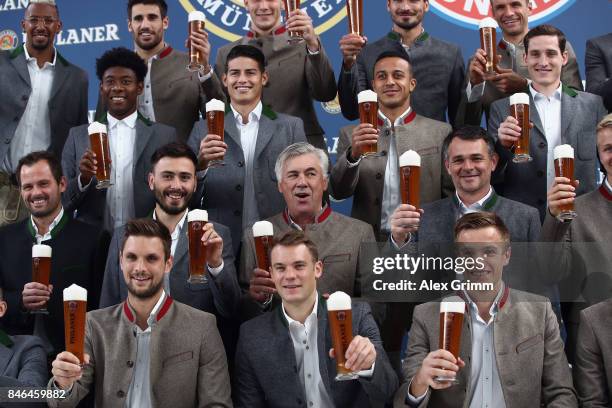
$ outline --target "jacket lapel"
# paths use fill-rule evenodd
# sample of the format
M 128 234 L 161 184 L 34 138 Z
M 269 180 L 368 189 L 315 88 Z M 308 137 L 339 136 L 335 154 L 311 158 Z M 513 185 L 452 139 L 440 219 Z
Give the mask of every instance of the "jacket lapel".
M 233 115 L 233 111 L 230 109 L 225 115 L 224 129 L 225 135 L 233 139 L 238 146 L 241 146 L 241 141 L 239 132 L 235 122 L 235 119 Z
M 464 387 L 469 390 L 471 386 L 471 361 L 472 357 L 471 352 L 472 351 L 471 326 L 472 325 L 470 307 L 468 303 L 466 303 L 465 317 L 462 327 L 462 331 L 459 355 L 465 363 L 465 366 L 460 370 L 457 378 Z M 469 402 L 472 398 L 469 394 L 464 403 L 464 407 L 469 406 Z
M 328 328 L 327 310 L 324 303 L 324 299 L 320 297 L 319 300 L 319 305 L 317 313 L 318 317 L 318 327 L 317 344 L 319 360 L 319 366 L 320 374 L 329 397 L 333 399 L 333 396 L 331 386 L 334 380 L 336 372 L 335 363 L 334 365 L 335 360 L 329 358 L 328 351 L 332 346 L 331 337 Z
M 259 156 L 263 151 L 273 137 L 276 126 L 275 122 L 262 113 L 260 120 L 256 144 L 254 157 L 254 161 L 257 161 Z
M 134 170 L 138 168 L 137 164 L 141 157 L 150 139 L 153 132 L 152 126 L 143 122 L 139 115 L 138 119 L 137 119 L 135 128 L 136 130 L 136 138 L 134 147 L 133 158 L 133 166 Z M 133 175 L 136 177 L 136 174 Z
M 17 49 L 16 49 L 12 55 L 11 62 L 14 67 L 20 76 L 27 85 L 31 91 L 31 83 L 25 55 L 22 48 L 20 54 Z
M 184 221 L 183 228 L 179 235 L 179 239 L 175 250 L 174 259 L 173 265 L 178 265 L 181 259 L 186 256 L 188 251 L 187 233 L 187 220 Z M 175 268 L 174 266 L 171 271 L 171 275 Z
M 533 96 L 530 91 L 529 89 L 527 92 L 529 94 L 530 102 L 530 120 L 534 125 L 534 127 L 538 130 L 540 135 L 545 139 L 546 138 L 544 128 L 541 121 Z
M 63 62 L 63 58 L 57 53 L 55 66 L 54 68 L 53 81 L 50 94 L 50 100 L 54 100 L 53 99 L 57 93 L 61 88 L 68 77 L 69 73 L 67 68 Z
M 571 143 L 569 131 L 568 133 L 569 126 L 573 116 L 577 115 L 577 103 L 576 98 L 569 95 L 562 90 L 561 95 L 561 143 Z

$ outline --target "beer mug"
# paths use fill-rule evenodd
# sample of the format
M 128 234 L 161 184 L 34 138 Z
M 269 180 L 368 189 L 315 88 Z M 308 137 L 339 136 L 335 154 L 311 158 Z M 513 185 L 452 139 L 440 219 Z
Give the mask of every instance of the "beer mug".
M 286 16 L 286 20 L 290 17 L 290 13 L 300 8 L 300 0 L 283 0 Z M 303 33 L 299 31 L 289 31 L 289 37 L 288 44 L 296 44 L 300 43 L 304 41 Z
M 42 244 L 38 244 L 32 246 L 32 282 L 36 282 L 44 285 L 48 287 L 50 283 L 51 263 L 52 248 L 50 246 Z M 29 311 L 30 313 L 39 314 L 49 314 L 45 305 L 41 309 Z
M 521 128 L 521 135 L 518 141 L 514 145 L 514 156 L 512 160 L 515 163 L 521 163 L 533 161 L 529 153 L 530 151 L 530 117 L 529 113 L 530 105 L 529 95 L 525 93 L 515 93 L 510 98 L 510 114 L 518 121 Z
M 254 239 L 257 264 L 257 268 L 270 272 L 271 263 L 270 256 L 270 252 L 273 242 L 273 224 L 268 221 L 259 221 L 254 223 L 252 228 Z M 271 293 L 268 298 L 268 302 L 272 297 Z
M 451 296 L 440 302 L 440 322 L 439 349 L 443 349 L 450 352 L 455 358 L 459 358 L 460 345 L 465 308 L 465 303 L 459 296 Z M 450 382 L 454 384 L 458 383 L 456 377 L 437 376 L 433 379 L 437 382 Z
M 496 30 L 498 26 L 496 21 L 490 17 L 486 17 L 479 23 L 480 40 L 481 48 L 486 52 L 486 57 L 485 74 L 495 74 L 497 66 L 497 51 Z
M 351 299 L 349 295 L 343 292 L 338 291 L 331 294 L 327 300 L 328 317 L 333 346 L 335 354 L 337 374 L 335 378 L 336 381 L 354 380 L 358 378 L 358 374 L 345 368 L 346 359 L 345 354 L 353 338 L 352 329 L 352 316 Z
M 82 366 L 84 363 L 84 352 L 85 330 L 87 302 L 87 290 L 75 284 L 63 289 L 64 326 L 65 324 L 65 342 L 66 350 L 76 356 L 79 360 Z
M 363 90 L 358 95 L 359 112 L 360 124 L 370 123 L 376 130 L 378 123 L 378 98 L 376 93 L 371 90 Z M 366 145 L 361 147 L 361 156 L 364 157 L 377 155 L 377 144 Z
M 96 178 L 97 180 L 96 189 L 104 189 L 111 186 L 110 177 L 111 173 L 110 152 L 107 128 L 106 125 L 99 122 L 93 122 L 88 127 L 88 134 L 89 134 L 91 150 L 95 153 L 97 162 L 96 169 Z
M 204 227 L 208 220 L 208 214 L 206 210 L 195 209 L 189 212 L 187 217 L 188 225 L 189 261 L 189 275 L 188 282 L 193 283 L 204 283 L 208 281 L 205 275 L 207 259 L 206 254 L 206 248 L 202 242 L 202 238 L 204 231 Z
M 349 27 L 349 34 L 357 34 L 363 37 L 363 13 L 362 0 L 346 0 L 346 8 L 347 16 Z
M 194 47 L 189 39 L 193 32 L 203 32 L 205 29 L 205 24 L 206 18 L 203 12 L 199 11 L 191 11 L 188 16 L 188 43 L 190 59 L 187 70 L 191 72 L 195 72 L 200 71 L 206 68 L 204 65 L 204 59 L 202 53 Z
M 573 147 L 567 144 L 557 146 L 553 149 L 555 176 L 558 177 L 564 177 L 570 179 L 570 184 L 575 186 L 574 173 L 574 151 Z M 577 214 L 574 208 L 574 202 L 571 203 L 560 205 L 560 212 L 556 217 L 561 221 L 567 221 L 576 218 Z
M 224 126 L 225 104 L 223 101 L 216 99 L 211 99 L 206 105 L 206 114 L 208 133 L 220 136 L 223 143 L 224 138 Z M 208 167 L 212 167 L 223 166 L 224 164 L 223 160 L 217 160 L 219 159 L 209 161 Z
M 420 204 L 420 174 L 421 158 L 419 154 L 412 150 L 408 150 L 401 155 L 399 159 L 400 185 L 401 199 L 402 204 L 409 204 L 418 209 Z

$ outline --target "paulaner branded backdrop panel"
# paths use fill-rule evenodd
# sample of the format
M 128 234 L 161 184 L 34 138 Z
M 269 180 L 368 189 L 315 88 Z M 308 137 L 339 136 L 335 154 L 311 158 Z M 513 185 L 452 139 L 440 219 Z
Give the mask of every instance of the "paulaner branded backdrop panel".
M 131 33 L 127 29 L 126 0 L 57 0 L 64 29 L 55 41 L 58 49 L 68 60 L 88 70 L 90 81 L 89 96 L 90 110 L 95 109 L 98 84 L 95 74 L 95 59 L 109 48 L 120 46 L 132 47 Z M 612 0 L 532 0 L 533 10 L 530 26 L 545 22 L 560 27 L 575 48 L 584 80 L 584 54 L 586 40 L 609 32 L 612 13 Z M 166 35 L 167 42 L 177 49 L 184 49 L 187 32 L 187 12 L 194 10 L 202 10 L 208 18 L 206 25 L 212 45 L 212 63 L 218 48 L 227 42 L 237 39 L 248 31 L 249 18 L 241 0 L 168 0 L 170 25 Z M 460 45 L 466 61 L 479 45 L 477 22 L 490 12 L 490 0 L 430 0 L 430 9 L 425 18 L 425 29 L 433 36 Z M 341 58 L 338 41 L 348 30 L 345 8 L 345 0 L 302 0 L 302 7 L 313 19 L 316 30 L 321 36 L 323 45 L 338 73 L 340 68 Z M 20 23 L 29 0 L 0 0 L 0 48 L 9 49 L 23 42 Z M 365 34 L 371 42 L 386 34 L 391 29 L 391 23 L 384 0 L 363 0 Z M 327 136 L 330 153 L 335 154 L 338 130 L 348 123 L 339 112 L 338 104 L 333 102 L 328 104 L 316 103 L 317 111 Z M 346 213 L 349 202 L 338 207 Z

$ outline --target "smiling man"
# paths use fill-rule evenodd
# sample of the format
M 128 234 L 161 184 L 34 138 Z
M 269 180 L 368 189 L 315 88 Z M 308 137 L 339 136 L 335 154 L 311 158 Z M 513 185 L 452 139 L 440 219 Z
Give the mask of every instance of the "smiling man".
M 530 117 L 533 127 L 530 132 L 529 153 L 534 160 L 527 163 L 516 163 L 512 162 L 513 146 L 519 138 L 521 129 L 517 120 L 510 115 L 509 98 L 498 100 L 492 105 L 488 128 L 489 135 L 496 140 L 496 150 L 500 158 L 496 178 L 499 182 L 495 187 L 501 195 L 537 208 L 543 221 L 545 215 L 547 187 L 552 185 L 554 178 L 553 151 L 556 146 L 563 144 L 570 144 L 575 150 L 575 178 L 581 181 L 575 193 L 579 195 L 597 189 L 596 126 L 606 113 L 601 97 L 568 88 L 561 80 L 562 67 L 567 64 L 568 58 L 565 36 L 561 31 L 551 25 L 541 25 L 530 30 L 524 38 L 525 53 L 524 58 L 531 80 L 528 90 L 530 101 Z
M 130 218 L 146 216 L 155 206 L 154 196 L 148 186 L 147 177 L 150 167 L 150 157 L 157 148 L 176 139 L 176 133 L 174 129 L 161 124 L 154 123 L 143 117 L 137 110 L 137 100 L 143 89 L 147 66 L 137 54 L 124 48 L 115 48 L 103 54 L 97 61 L 96 70 L 100 83 L 100 93 L 109 111 L 96 119 L 107 126 L 111 164 L 110 180 L 112 184 L 108 189 L 97 189 L 95 175 L 96 157 L 90 147 L 88 128 L 84 125 L 72 129 L 62 155 L 62 166 L 68 180 L 67 189 L 63 196 L 64 205 L 69 212 L 77 211 L 77 218 L 95 225 L 102 225 L 109 232 L 125 224 Z

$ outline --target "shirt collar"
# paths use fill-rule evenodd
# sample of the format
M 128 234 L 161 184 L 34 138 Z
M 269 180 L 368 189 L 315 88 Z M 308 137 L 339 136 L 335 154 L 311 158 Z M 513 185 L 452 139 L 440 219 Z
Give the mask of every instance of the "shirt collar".
M 273 31 L 272 35 L 274 36 L 281 35 L 287 31 L 286 27 L 284 24 L 282 25 Z M 249 31 L 246 36 L 248 37 L 246 38 L 255 38 L 260 37 L 258 34 L 253 31 Z
M 29 55 L 27 48 L 28 47 L 24 45 L 23 47 L 24 51 L 24 55 L 27 62 L 34 61 L 36 61 L 36 58 Z M 54 54 L 52 62 L 47 62 L 42 66 L 46 66 L 48 65 L 54 67 L 56 63 L 57 59 L 57 51 L 55 47 L 54 48 Z
M 154 55 L 148 59 L 149 60 L 144 62 L 149 62 L 153 60 L 160 59 L 162 59 L 168 56 L 173 50 L 171 46 L 166 43 L 164 43 L 164 47 L 159 53 Z M 136 52 L 136 50 L 133 51 Z
M 258 121 L 260 120 L 262 113 L 263 109 L 263 105 L 261 101 L 261 99 L 256 106 L 249 114 L 249 124 L 254 118 Z M 230 102 L 230 106 L 233 113 L 233 115 L 238 125 L 243 125 L 242 120 L 242 116 L 239 112 L 235 110 L 232 104 Z
M 599 188 L 599 191 L 606 200 L 612 201 L 612 188 L 610 184 L 607 180 L 607 177 L 605 181 Z
M 144 332 L 150 331 L 152 326 L 153 326 L 164 316 L 173 300 L 167 295 L 162 288 L 162 293 L 159 299 L 151 311 L 149 316 L 147 320 L 148 328 Z M 135 324 L 135 313 L 129 303 L 127 298 L 124 303 L 124 312 L 126 316 L 130 322 Z M 140 328 L 136 326 L 136 330 Z
M 50 235 L 54 228 L 58 225 L 62 218 L 64 214 L 63 206 L 58 214 L 58 215 L 57 215 L 49 226 L 48 232 L 44 236 L 39 233 L 38 228 L 35 222 L 34 221 L 33 216 L 30 216 L 30 218 L 31 224 L 36 235 L 36 237 L 43 237 L 43 238 L 48 235 L 50 236 Z
M 485 196 L 481 199 L 474 203 L 468 206 L 461 200 L 457 192 L 455 192 L 455 195 L 459 204 L 460 211 L 464 214 L 471 212 L 483 211 L 484 203 L 493 195 L 493 190 L 491 186 L 490 186 L 489 190 Z
M 332 207 L 326 204 L 315 217 L 315 225 L 323 222 L 330 216 L 332 212 Z M 283 215 L 285 222 L 293 228 L 299 230 L 303 230 L 298 224 L 294 222 L 289 213 L 288 208 L 285 208 Z
M 500 288 L 489 310 L 490 318 L 494 318 L 497 313 L 504 305 L 507 299 L 508 294 L 507 292 L 508 290 L 504 282 L 502 280 Z M 467 291 L 463 291 L 462 294 L 464 298 L 468 303 L 472 311 L 474 311 L 478 316 L 478 309 L 476 304 L 470 297 Z
M 117 126 L 120 122 L 122 122 L 132 129 L 134 129 L 136 124 L 136 121 L 138 117 L 138 111 L 136 110 L 131 114 L 123 119 L 120 120 L 114 117 L 109 113 L 107 115 L 108 120 L 109 128 L 113 128 Z
M 534 100 L 544 99 L 543 98 L 547 99 L 549 98 L 536 90 L 533 86 L 533 82 L 531 80 L 529 83 L 529 90 Z M 555 99 L 560 101 L 561 100 L 562 88 L 562 84 L 561 81 L 558 87 L 554 92 L 551 98 L 555 98 Z
M 380 118 L 379 125 L 382 126 L 393 127 L 409 123 L 413 120 L 416 115 L 417 114 L 412 111 L 411 106 L 399 116 L 392 125 L 390 119 L 386 117 L 380 109 L 378 112 L 379 120 Z
M 604 180 L 605 187 L 606 187 L 609 193 L 612 193 L 612 186 L 609 182 L 607 178 L 607 176 Z
M 286 319 L 289 326 L 293 323 L 296 322 L 294 323 L 302 324 L 301 323 L 291 318 L 287 313 L 284 306 L 284 303 L 281 304 L 281 309 L 283 314 Z M 307 319 L 305 321 L 311 316 L 315 315 L 315 319 L 317 317 L 318 305 L 319 296 L 317 291 L 315 294 L 315 301 L 312 312 L 308 315 Z
M 188 209 L 184 210 L 184 214 L 177 224 L 174 230 L 171 234 L 172 241 L 173 240 L 175 240 L 179 238 L 180 231 L 182 230 L 183 226 L 188 214 Z M 157 220 L 156 212 L 154 208 L 152 218 L 155 220 Z

